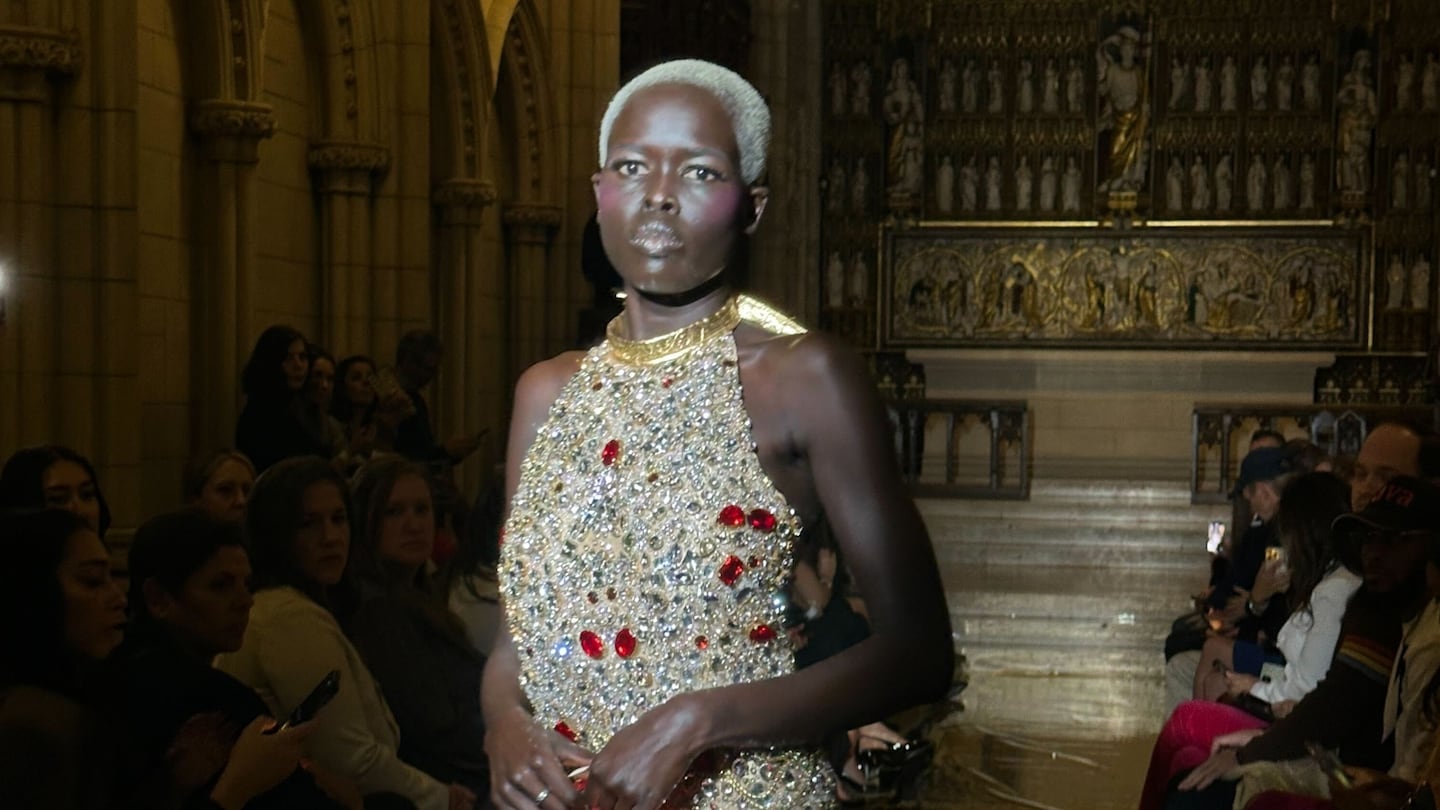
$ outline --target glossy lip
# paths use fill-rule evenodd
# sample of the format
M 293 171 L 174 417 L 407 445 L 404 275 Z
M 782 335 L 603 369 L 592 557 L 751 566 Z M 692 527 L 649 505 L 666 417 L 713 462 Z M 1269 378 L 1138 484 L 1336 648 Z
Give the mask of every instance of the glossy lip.
M 630 243 L 648 255 L 654 257 L 662 257 L 681 250 L 684 245 L 679 233 L 671 226 L 659 221 L 652 220 L 638 226 L 630 238 Z

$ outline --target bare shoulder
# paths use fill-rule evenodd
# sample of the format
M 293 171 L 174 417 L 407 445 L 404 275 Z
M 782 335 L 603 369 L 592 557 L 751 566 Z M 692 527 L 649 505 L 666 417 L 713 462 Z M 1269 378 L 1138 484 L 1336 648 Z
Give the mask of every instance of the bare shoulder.
M 741 340 L 746 347 L 755 352 L 756 368 L 770 378 L 785 381 L 787 388 L 801 392 L 819 387 L 831 390 L 859 385 L 869 388 L 869 373 L 865 364 L 852 348 L 836 337 L 827 333 L 814 331 L 791 335 L 777 335 L 750 327 Z
M 523 373 L 517 382 L 515 400 L 517 412 L 532 412 L 538 407 L 543 414 L 555 400 L 564 386 L 578 370 L 585 353 L 572 350 L 535 364 Z

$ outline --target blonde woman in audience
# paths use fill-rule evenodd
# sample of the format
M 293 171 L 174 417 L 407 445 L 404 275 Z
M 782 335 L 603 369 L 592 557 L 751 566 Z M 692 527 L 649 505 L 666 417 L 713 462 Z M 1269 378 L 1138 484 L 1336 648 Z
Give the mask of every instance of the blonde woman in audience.
M 404 762 L 397 755 L 400 739 L 397 725 L 374 678 L 336 620 L 336 603 L 344 600 L 340 589 L 350 550 L 349 490 L 344 480 L 327 461 L 319 459 L 290 459 L 277 464 L 258 479 L 246 513 L 245 536 L 250 548 L 256 591 L 244 643 L 238 651 L 217 657 L 217 666 L 257 691 L 276 716 L 288 716 L 332 669 L 340 673 L 339 690 L 325 710 L 325 721 L 309 740 L 308 753 L 325 769 L 354 782 L 363 795 L 390 794 L 404 798 L 421 810 L 469 810 L 451 788 Z
M 204 510 L 219 520 L 239 521 L 243 519 L 256 474 L 253 463 L 242 453 L 229 447 L 207 456 L 194 458 L 186 467 L 182 481 L 183 499 L 185 503 Z

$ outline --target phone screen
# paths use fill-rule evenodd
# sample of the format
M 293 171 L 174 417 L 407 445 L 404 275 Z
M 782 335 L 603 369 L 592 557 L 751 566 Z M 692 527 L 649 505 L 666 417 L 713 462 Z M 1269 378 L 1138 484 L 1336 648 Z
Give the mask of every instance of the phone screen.
M 285 728 L 292 727 L 312 720 L 320 710 L 332 700 L 338 692 L 340 684 L 340 674 L 338 670 L 332 670 L 322 679 L 305 699 L 298 705 L 284 724 Z
M 1209 523 L 1206 547 L 1209 554 L 1218 554 L 1222 545 L 1225 531 L 1225 525 L 1223 521 L 1216 520 Z

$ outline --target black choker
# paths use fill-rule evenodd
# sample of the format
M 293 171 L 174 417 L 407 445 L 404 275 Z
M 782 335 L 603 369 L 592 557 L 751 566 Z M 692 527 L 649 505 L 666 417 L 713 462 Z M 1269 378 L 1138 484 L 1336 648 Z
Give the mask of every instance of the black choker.
M 722 271 L 696 287 L 680 293 L 669 294 L 653 293 L 636 290 L 636 294 L 648 301 L 666 307 L 679 307 L 691 304 L 704 298 L 724 286 L 726 274 Z

